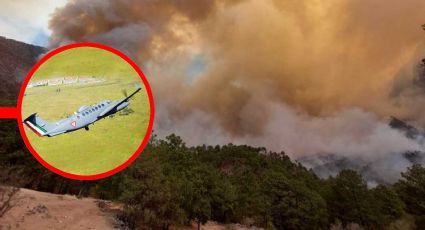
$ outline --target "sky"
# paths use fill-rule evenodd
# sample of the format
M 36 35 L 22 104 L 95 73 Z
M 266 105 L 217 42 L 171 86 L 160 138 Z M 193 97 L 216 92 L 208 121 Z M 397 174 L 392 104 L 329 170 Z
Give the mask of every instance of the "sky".
M 43 46 L 47 45 L 48 38 L 51 33 L 48 27 L 48 23 L 50 16 L 56 8 L 64 5 L 68 0 L 40 0 L 36 1 L 28 0 L 18 0 L 14 1 L 7 1 L 7 3 L 1 3 L 2 7 L 0 9 L 0 35 L 12 39 L 32 44 Z M 6 0 L 0 0 L 1 2 Z

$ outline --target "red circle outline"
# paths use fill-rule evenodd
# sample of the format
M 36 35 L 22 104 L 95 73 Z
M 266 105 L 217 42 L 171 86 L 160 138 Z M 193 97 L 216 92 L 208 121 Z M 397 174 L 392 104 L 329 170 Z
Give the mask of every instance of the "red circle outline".
M 62 176 L 70 179 L 83 180 L 98 180 L 112 175 L 122 170 L 131 164 L 140 154 L 148 143 L 153 128 L 154 112 L 154 101 L 152 92 L 149 84 L 144 74 L 134 61 L 120 51 L 116 49 L 102 44 L 90 42 L 83 42 L 79 43 L 75 43 L 63 46 L 53 50 L 44 55 L 31 69 L 24 80 L 19 93 L 17 108 L 19 113 L 17 119 L 20 132 L 25 144 L 35 158 L 45 167 L 51 171 Z M 22 118 L 22 104 L 24 93 L 29 81 L 40 66 L 53 56 L 67 50 L 81 47 L 89 47 L 101 49 L 111 52 L 120 57 L 132 66 L 142 80 L 146 89 L 148 95 L 150 108 L 150 115 L 149 122 L 144 139 L 137 149 L 127 161 L 113 169 L 102 173 L 91 175 L 81 175 L 65 172 L 51 165 L 40 156 L 31 145 L 24 129 Z

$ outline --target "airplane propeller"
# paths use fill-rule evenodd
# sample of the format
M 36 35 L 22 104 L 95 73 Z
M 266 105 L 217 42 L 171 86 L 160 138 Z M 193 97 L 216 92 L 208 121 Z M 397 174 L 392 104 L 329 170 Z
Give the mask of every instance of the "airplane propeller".
M 129 97 L 128 96 L 127 90 L 123 89 L 122 92 L 125 97 Z

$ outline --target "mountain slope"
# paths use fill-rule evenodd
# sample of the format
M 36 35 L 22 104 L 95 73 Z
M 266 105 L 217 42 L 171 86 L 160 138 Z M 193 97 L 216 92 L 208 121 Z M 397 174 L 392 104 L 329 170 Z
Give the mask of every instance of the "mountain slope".
M 30 69 L 35 63 L 40 55 L 46 51 L 46 49 L 42 47 L 31 45 L 3 37 L 0 36 L 0 80 L 1 84 L 0 91 L 0 106 L 12 106 L 16 104 L 17 98 L 20 88 L 21 84 L 20 84 Z
M 77 197 L 68 195 L 58 195 L 25 189 L 20 189 L 16 196 L 12 199 L 13 207 L 1 218 L 0 225 L 0 229 L 114 229 L 115 221 L 112 213 L 105 212 L 100 209 L 95 199 L 89 198 L 78 199 Z
M 360 173 L 370 185 L 385 184 L 390 184 L 395 182 L 400 179 L 401 173 L 405 171 L 407 167 L 409 167 L 414 164 L 425 165 L 425 152 L 417 151 L 406 151 L 408 152 L 391 153 L 373 158 L 349 156 L 342 156 L 337 153 L 332 153 L 321 155 L 317 155 L 299 158 L 298 161 L 308 168 L 311 168 L 319 177 L 326 178 L 330 176 L 336 176 L 342 169 L 352 169 Z M 422 140 L 425 136 L 424 131 L 402 120 L 395 117 L 390 117 L 388 125 L 392 128 L 401 132 L 408 138 L 414 140 Z

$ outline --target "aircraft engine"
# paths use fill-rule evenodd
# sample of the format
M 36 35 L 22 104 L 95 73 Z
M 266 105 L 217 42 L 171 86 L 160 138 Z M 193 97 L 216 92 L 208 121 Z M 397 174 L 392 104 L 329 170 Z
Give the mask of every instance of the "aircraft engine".
M 117 111 L 119 111 L 123 109 L 129 105 L 129 103 L 127 102 L 125 102 L 123 103 L 117 107 Z

